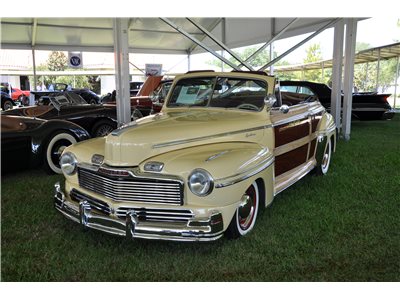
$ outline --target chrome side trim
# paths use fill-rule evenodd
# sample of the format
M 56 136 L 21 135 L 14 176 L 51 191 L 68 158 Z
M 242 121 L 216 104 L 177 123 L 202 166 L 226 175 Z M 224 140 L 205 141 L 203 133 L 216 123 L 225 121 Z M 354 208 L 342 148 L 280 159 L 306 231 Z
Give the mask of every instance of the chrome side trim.
M 201 141 L 217 138 L 224 137 L 232 135 L 244 133 L 253 131 L 262 130 L 268 128 L 272 128 L 272 124 L 268 125 L 252 128 L 235 131 L 223 133 L 212 135 L 194 138 L 188 139 L 177 140 L 169 142 L 157 144 L 155 144 L 151 147 L 154 149 L 172 146 Z
M 307 112 L 295 115 L 288 118 L 285 118 L 281 120 L 279 120 L 274 123 L 273 124 L 274 127 L 289 123 L 299 120 L 307 118 L 311 115 L 310 114 L 307 110 Z
M 274 156 L 271 153 L 267 158 L 254 167 L 250 169 L 240 173 L 234 175 L 219 179 L 215 180 L 215 188 L 221 188 L 229 186 L 237 183 L 247 179 L 261 172 L 267 168 L 272 165 L 272 164 L 275 160 Z
M 320 113 L 326 111 L 324 107 L 321 105 L 316 108 L 312 108 L 308 111 L 298 114 L 296 114 L 288 118 L 284 118 L 284 119 L 273 122 L 273 127 L 274 127 L 289 123 L 303 119 L 309 118 L 309 117 Z

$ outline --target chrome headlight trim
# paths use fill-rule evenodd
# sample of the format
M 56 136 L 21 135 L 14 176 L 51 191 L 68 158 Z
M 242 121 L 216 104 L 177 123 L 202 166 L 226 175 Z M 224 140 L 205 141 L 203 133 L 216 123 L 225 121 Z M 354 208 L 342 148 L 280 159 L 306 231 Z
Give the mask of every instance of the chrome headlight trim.
M 77 165 L 78 163 L 76 158 L 74 154 L 70 152 L 67 152 L 63 154 L 60 159 L 60 164 L 62 172 L 66 175 L 72 175 L 76 173 L 77 169 Z
M 214 187 L 214 182 L 213 178 L 210 174 L 210 173 L 203 169 L 194 169 L 190 174 L 188 177 L 188 186 L 192 193 L 198 196 L 203 197 L 209 195 L 212 191 Z

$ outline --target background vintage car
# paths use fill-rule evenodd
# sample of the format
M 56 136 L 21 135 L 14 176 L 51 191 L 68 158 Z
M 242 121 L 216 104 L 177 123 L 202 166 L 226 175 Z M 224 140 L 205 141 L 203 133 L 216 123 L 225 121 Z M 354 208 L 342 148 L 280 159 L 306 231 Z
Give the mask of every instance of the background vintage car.
M 2 115 L 1 118 L 1 172 L 6 173 L 24 169 L 37 167 L 43 165 L 46 171 L 50 173 L 61 173 L 59 159 L 63 150 L 68 146 L 75 143 L 90 138 L 89 134 L 82 128 L 70 122 L 59 120 L 54 120 L 48 121 L 41 119 L 29 117 Z
M 172 83 L 172 80 L 163 80 L 163 76 L 149 76 L 141 87 L 136 95 L 130 97 L 131 104 L 132 114 L 136 119 L 154 113 L 160 112 L 162 107 L 162 103 L 167 94 Z M 115 90 L 111 93 L 109 93 L 101 98 L 101 103 L 109 105 L 116 105 L 116 92 Z M 159 101 L 153 102 L 151 95 L 154 93 L 157 94 Z
M 88 88 L 72 88 L 68 85 L 64 83 L 49 84 L 48 90 L 44 91 L 34 91 L 30 92 L 34 95 L 35 104 L 39 104 L 41 98 L 51 96 L 57 96 L 62 95 L 66 92 L 70 93 L 74 93 L 80 96 L 86 103 L 91 104 L 101 104 L 100 97 Z M 22 104 L 27 105 L 26 102 Z
M 391 94 L 380 94 L 372 92 L 370 93 L 353 93 L 352 104 L 352 115 L 359 120 L 371 120 L 390 119 L 394 117 L 394 112 L 387 99 Z M 297 103 L 295 99 L 303 98 L 303 100 L 312 97 L 317 97 L 323 106 L 329 110 L 331 105 L 331 88 L 325 84 L 306 81 L 280 81 L 280 90 L 286 95 L 282 95 L 286 98 L 286 103 L 295 104 Z M 293 93 L 295 94 L 293 98 Z
M 34 117 L 48 120 L 55 119 L 61 119 L 70 121 L 84 128 L 94 137 L 103 136 L 109 133 L 117 127 L 116 107 L 112 106 L 87 104 L 80 96 L 72 92 L 66 92 L 59 96 L 43 96 L 42 101 L 43 105 L 17 108 L 2 113 L 6 115 L 12 115 Z
M 275 195 L 292 185 L 313 169 L 322 174 L 328 173 L 331 156 L 336 146 L 336 129 L 333 119 L 318 101 L 307 102 L 289 107 L 274 100 L 275 78 L 259 72 L 233 72 L 227 73 L 201 72 L 189 73 L 176 78 L 161 113 L 148 116 L 116 130 L 105 138 L 91 140 L 81 144 L 68 147 L 61 158 L 66 179 L 64 192 L 60 184 L 56 184 L 55 207 L 67 217 L 87 227 L 129 237 L 192 241 L 197 240 L 216 240 L 224 233 L 233 238 L 245 235 L 253 229 L 259 211 L 271 203 Z
M 0 91 L 1 105 L 1 107 L 3 111 L 8 110 L 14 108 L 12 107 L 18 105 L 8 94 L 2 91 Z
M 21 104 L 26 105 L 29 103 L 29 99 L 30 91 L 24 90 L 26 91 L 21 90 L 17 88 L 12 87 L 12 95 L 11 93 L 12 98 L 14 101 L 18 100 Z

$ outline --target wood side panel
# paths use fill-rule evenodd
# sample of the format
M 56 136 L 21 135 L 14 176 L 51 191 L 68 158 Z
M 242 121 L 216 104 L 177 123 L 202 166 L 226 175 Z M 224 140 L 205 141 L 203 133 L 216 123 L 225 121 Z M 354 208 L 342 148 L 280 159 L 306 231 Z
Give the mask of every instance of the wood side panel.
M 308 144 L 306 144 L 294 150 L 293 150 L 278 156 L 276 156 L 275 161 L 275 176 L 278 176 L 306 162 L 307 155 L 308 149 Z
M 309 135 L 309 118 L 304 119 L 281 125 L 274 127 L 275 139 L 275 148 L 280 146 L 294 141 Z
M 308 154 L 308 159 L 311 159 L 313 156 L 315 151 L 316 143 L 316 139 L 315 139 L 311 141 L 309 155 Z

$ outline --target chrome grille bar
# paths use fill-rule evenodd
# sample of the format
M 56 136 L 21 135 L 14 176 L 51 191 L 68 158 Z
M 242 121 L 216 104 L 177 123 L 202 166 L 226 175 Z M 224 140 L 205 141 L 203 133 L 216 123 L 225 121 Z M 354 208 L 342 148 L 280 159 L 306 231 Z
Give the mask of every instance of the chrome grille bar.
M 73 188 L 70 194 L 71 198 L 71 199 L 79 203 L 81 201 L 86 201 L 90 204 L 91 208 L 93 208 L 106 214 L 110 214 L 110 208 L 108 204 L 100 200 L 91 197 L 87 195 L 85 195 L 74 189 Z
M 182 205 L 183 191 L 183 185 L 179 182 L 171 180 L 165 180 L 145 178 L 126 177 L 122 178 L 118 177 L 114 178 L 106 177 L 105 175 L 84 169 L 78 168 L 79 185 L 83 188 L 95 192 L 115 201 L 127 201 L 162 204 Z

